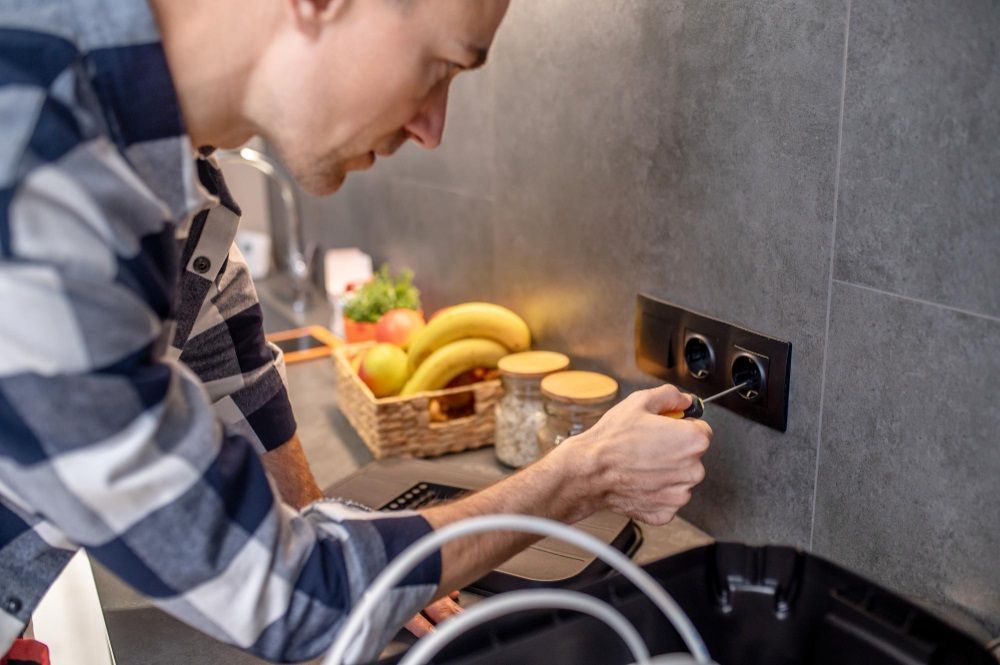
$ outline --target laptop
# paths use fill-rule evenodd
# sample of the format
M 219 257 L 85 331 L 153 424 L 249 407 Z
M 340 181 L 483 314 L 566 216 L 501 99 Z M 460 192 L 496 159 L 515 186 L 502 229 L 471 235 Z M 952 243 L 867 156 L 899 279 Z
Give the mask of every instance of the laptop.
M 326 496 L 376 510 L 393 511 L 425 508 L 458 499 L 494 482 L 494 478 L 448 468 L 441 464 L 413 458 L 391 458 L 372 462 L 326 490 Z M 516 555 L 470 586 L 468 590 L 485 595 L 526 588 L 557 587 L 593 580 L 609 572 L 609 567 L 585 550 L 550 538 L 545 538 Z M 631 557 L 642 543 L 641 529 L 626 517 L 603 510 L 574 525 Z

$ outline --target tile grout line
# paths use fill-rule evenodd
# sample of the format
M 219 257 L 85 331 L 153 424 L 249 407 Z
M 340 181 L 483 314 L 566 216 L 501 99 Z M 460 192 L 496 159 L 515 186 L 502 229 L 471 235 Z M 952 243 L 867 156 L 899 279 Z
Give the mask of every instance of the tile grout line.
M 852 0 L 847 0 L 846 11 L 840 105 L 838 123 L 838 136 L 836 154 L 830 255 L 829 259 L 828 296 L 826 311 L 823 352 L 820 379 L 819 411 L 817 429 L 816 457 L 814 473 L 814 481 L 811 514 L 809 545 L 808 550 L 813 551 L 816 522 L 816 511 L 818 495 L 818 482 L 823 426 L 824 405 L 831 315 L 834 281 L 834 265 L 836 245 L 843 136 L 848 65 L 849 38 L 852 4 Z
M 500 195 L 498 184 L 499 162 L 499 145 L 496 120 L 497 114 L 497 82 L 496 67 L 489 68 L 489 87 L 488 91 L 490 108 L 489 121 L 490 150 L 489 185 L 491 199 L 499 199 Z M 499 239 L 498 213 L 499 207 L 495 201 L 491 200 L 489 213 L 490 271 L 490 278 L 489 282 L 490 296 L 499 300 L 501 281 L 498 255 Z
M 870 286 L 858 283 L 835 279 L 834 282 L 842 285 L 864 290 L 910 302 L 916 304 L 938 308 L 961 314 L 970 316 L 995 322 L 1000 322 L 1000 317 L 955 307 L 936 302 L 913 297 L 880 289 Z

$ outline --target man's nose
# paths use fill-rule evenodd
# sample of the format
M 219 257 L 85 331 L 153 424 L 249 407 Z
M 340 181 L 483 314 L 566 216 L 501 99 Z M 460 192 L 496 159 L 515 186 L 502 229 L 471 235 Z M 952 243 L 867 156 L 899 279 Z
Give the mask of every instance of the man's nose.
M 404 127 L 411 139 L 426 149 L 433 149 L 439 146 L 442 139 L 446 117 L 448 96 L 450 80 L 442 82 L 429 96 L 424 105 Z

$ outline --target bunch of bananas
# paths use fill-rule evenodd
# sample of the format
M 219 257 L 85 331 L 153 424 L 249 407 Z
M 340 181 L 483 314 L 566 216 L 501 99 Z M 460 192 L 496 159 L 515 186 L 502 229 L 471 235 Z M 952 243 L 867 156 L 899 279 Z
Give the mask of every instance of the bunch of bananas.
M 528 326 L 517 314 L 502 306 L 483 302 L 469 302 L 447 308 L 436 315 L 410 341 L 408 355 L 411 375 L 399 394 L 405 396 L 424 391 L 441 389 L 456 377 L 469 370 L 480 367 L 494 368 L 503 356 L 530 348 L 531 338 Z

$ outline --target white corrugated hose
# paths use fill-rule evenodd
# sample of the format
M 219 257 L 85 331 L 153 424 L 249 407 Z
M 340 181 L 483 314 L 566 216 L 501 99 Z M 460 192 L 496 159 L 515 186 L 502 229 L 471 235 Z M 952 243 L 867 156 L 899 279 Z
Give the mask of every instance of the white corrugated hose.
M 373 627 L 367 624 L 367 619 L 380 601 L 418 564 L 450 540 L 490 531 L 518 531 L 556 538 L 579 547 L 597 556 L 632 582 L 657 606 L 678 632 L 693 657 L 686 661 L 654 659 L 654 663 L 694 662 L 703 665 L 710 665 L 712 661 L 702 639 L 683 611 L 670 596 L 652 577 L 617 550 L 582 531 L 555 521 L 537 517 L 518 515 L 489 515 L 462 520 L 430 533 L 414 543 L 389 564 L 373 582 L 349 616 L 324 661 L 324 665 L 355 665 L 372 659 L 378 655 L 362 652 L 362 646 L 368 641 L 358 638 L 372 631 Z M 479 602 L 476 607 L 502 600 L 503 595 Z M 447 622 L 460 621 L 470 610 Z

